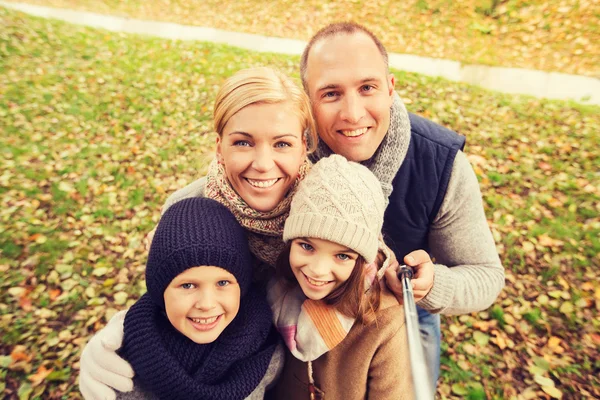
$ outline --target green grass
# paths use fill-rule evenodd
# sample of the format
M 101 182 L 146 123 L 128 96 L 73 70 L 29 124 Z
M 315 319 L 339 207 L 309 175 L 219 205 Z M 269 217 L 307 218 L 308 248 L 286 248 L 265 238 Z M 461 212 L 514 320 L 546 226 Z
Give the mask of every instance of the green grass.
M 216 91 L 224 79 L 242 67 L 272 65 L 297 78 L 298 57 L 254 53 L 207 43 L 171 41 L 112 33 L 33 18 L 0 8 L 0 195 L 3 204 L 0 211 L 0 375 L 5 376 L 4 396 L 30 392 L 25 398 L 77 398 L 78 359 L 86 338 L 102 327 L 116 310 L 128 307 L 142 293 L 145 252 L 141 241 L 158 220 L 160 207 L 168 195 L 204 173 L 213 153 L 215 136 L 211 133 L 211 109 Z M 600 356 L 595 336 L 600 334 L 597 305 L 600 287 L 600 175 L 600 108 L 489 92 L 472 86 L 396 71 L 397 89 L 410 110 L 467 135 L 467 151 L 480 182 L 486 213 L 507 272 L 507 287 L 491 310 L 462 317 L 443 317 L 443 369 L 438 393 L 441 398 L 511 398 L 531 387 L 535 398 L 544 395 L 534 376 L 555 377 L 555 386 L 567 395 L 585 392 L 600 397 L 600 383 L 594 371 Z M 50 378 L 37 385 L 27 379 L 41 371 L 53 369 Z M 123 290 L 130 296 L 125 304 L 115 304 L 113 293 Z M 535 369 L 536 356 L 545 358 L 548 367 Z M 551 336 L 559 339 L 559 348 L 548 346 Z

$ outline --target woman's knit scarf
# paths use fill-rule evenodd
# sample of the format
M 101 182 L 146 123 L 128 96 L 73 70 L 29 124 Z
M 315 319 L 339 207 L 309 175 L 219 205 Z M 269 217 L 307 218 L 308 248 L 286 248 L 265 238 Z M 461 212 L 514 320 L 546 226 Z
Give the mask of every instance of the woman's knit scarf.
M 393 105 L 390 109 L 390 125 L 387 133 L 378 149 L 372 158 L 361 163 L 370 169 L 380 182 L 385 196 L 389 198 L 393 189 L 392 182 L 406 156 L 410 140 L 410 133 L 411 131 L 408 113 L 402 101 L 397 93 L 394 93 Z M 320 140 L 317 150 L 311 156 L 311 160 L 315 162 L 334 153 L 331 150 L 324 141 Z
M 227 180 L 223 165 L 215 159 L 211 164 L 208 172 L 205 190 L 206 196 L 215 200 L 226 206 L 234 215 L 239 223 L 247 230 L 250 249 L 252 253 L 262 261 L 271 266 L 275 265 L 278 257 L 284 247 L 282 239 L 284 224 L 289 213 L 291 201 L 299 183 L 305 176 L 311 165 L 308 159 L 301 165 L 298 175 L 288 192 L 275 209 L 265 212 L 258 211 L 252 208 L 238 195 Z
M 161 399 L 205 399 L 222 400 L 244 399 L 252 393 L 264 377 L 277 344 L 277 334 L 272 330 L 271 311 L 263 295 L 259 295 L 255 289 L 251 289 L 242 299 L 238 314 L 230 324 L 212 344 L 197 344 L 176 330 L 169 321 L 163 309 L 154 304 L 148 294 L 143 295 L 131 308 L 127 313 L 124 324 L 124 344 L 119 353 L 130 362 L 136 374 L 136 381 L 144 390 L 156 395 Z

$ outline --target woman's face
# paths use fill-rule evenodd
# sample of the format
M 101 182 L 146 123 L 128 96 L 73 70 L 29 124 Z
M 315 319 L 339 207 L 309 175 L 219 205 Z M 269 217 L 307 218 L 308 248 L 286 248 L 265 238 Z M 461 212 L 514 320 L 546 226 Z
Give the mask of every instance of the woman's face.
M 281 202 L 296 179 L 300 168 L 306 157 L 306 146 L 304 141 L 301 121 L 291 102 L 272 104 L 255 104 L 246 107 L 234 114 L 224 127 L 221 137 L 217 137 L 217 157 L 224 166 L 227 179 L 238 194 L 251 208 L 263 212 L 271 211 Z

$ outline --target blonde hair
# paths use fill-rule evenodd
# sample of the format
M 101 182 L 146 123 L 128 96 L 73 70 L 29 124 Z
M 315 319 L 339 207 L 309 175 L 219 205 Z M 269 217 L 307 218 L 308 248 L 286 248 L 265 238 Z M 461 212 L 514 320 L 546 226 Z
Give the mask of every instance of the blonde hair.
M 213 117 L 214 121 L 214 128 L 218 135 L 222 135 L 224 128 L 233 115 L 249 105 L 260 104 L 272 104 L 289 102 L 294 106 L 301 121 L 308 153 L 315 150 L 318 139 L 309 99 L 305 92 L 286 75 L 269 67 L 257 67 L 240 70 L 224 82 L 219 91 L 215 101 Z

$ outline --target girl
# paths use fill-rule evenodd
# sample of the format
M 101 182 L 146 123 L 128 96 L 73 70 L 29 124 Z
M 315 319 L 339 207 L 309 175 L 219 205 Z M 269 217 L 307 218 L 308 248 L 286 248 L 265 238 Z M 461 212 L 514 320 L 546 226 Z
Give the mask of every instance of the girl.
M 134 392 L 119 394 L 118 399 L 262 399 L 266 388 L 275 378 L 282 365 L 283 351 L 276 351 L 278 338 L 271 325 L 271 312 L 264 296 L 251 286 L 252 262 L 245 233 L 233 216 L 225 207 L 210 199 L 193 198 L 179 202 L 169 209 L 160 221 L 149 254 L 146 271 L 147 292 L 128 310 L 124 323 L 124 340 L 120 354 L 130 362 L 136 374 Z
M 163 209 L 165 213 L 174 204 L 186 198 L 197 197 L 210 197 L 225 205 L 234 215 L 247 232 L 251 251 L 262 263 L 254 264 L 255 279 L 265 281 L 272 274 L 277 257 L 283 248 L 281 237 L 285 220 L 289 212 L 290 202 L 299 182 L 306 174 L 310 165 L 306 156 L 316 148 L 317 137 L 308 96 L 290 78 L 270 68 L 262 67 L 242 70 L 226 80 L 217 95 L 214 108 L 214 128 L 217 134 L 216 158 L 210 166 L 208 175 L 175 192 L 167 201 Z M 114 398 L 113 388 L 124 392 L 131 388 L 133 372 L 128 364 L 113 352 L 122 344 L 124 311 L 115 315 L 104 329 L 91 338 L 81 356 L 80 389 L 86 399 Z M 153 231 L 148 237 L 152 243 Z
M 274 397 L 278 399 L 409 399 L 413 397 L 407 338 L 405 330 L 403 308 L 380 281 L 387 267 L 390 254 L 380 240 L 385 208 L 385 200 L 379 181 L 365 166 L 350 162 L 338 154 L 319 160 L 300 184 L 291 205 L 290 215 L 285 223 L 283 239 L 288 243 L 277 266 L 284 277 L 269 287 L 269 301 L 272 307 L 276 326 L 282 335 L 288 349 L 283 375 L 276 385 Z

